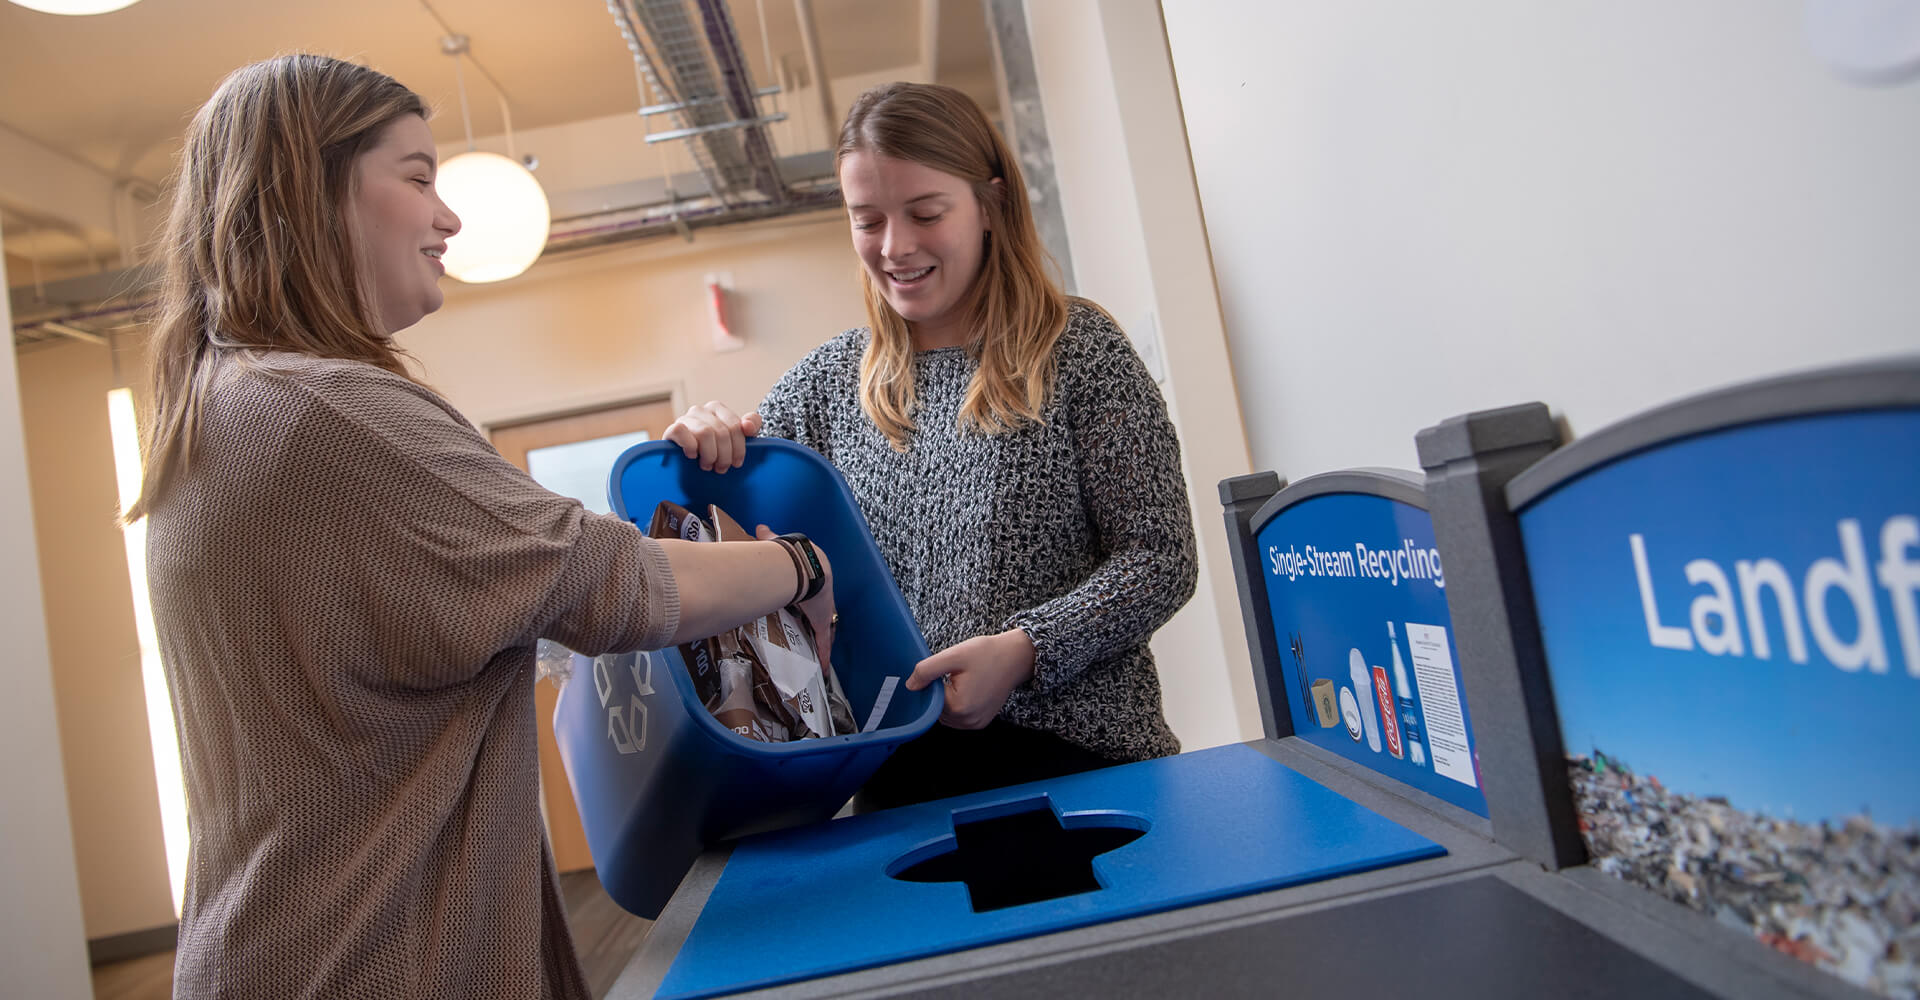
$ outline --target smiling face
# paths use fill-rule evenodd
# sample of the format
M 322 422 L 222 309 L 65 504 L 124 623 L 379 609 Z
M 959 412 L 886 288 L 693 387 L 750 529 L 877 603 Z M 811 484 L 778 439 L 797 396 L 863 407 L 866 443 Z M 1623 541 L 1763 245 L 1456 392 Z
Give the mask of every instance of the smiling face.
M 908 321 L 916 350 L 965 344 L 971 331 L 965 328 L 964 303 L 981 269 L 987 222 L 968 180 L 919 163 L 865 151 L 853 151 L 842 157 L 838 176 L 848 207 L 854 247 L 869 279 L 893 309 Z
M 354 163 L 354 183 L 345 209 L 361 253 L 362 285 L 369 290 L 384 332 L 387 336 L 412 325 L 441 306 L 444 298 L 438 284 L 445 271 L 438 257 L 445 252 L 446 240 L 460 229 L 459 219 L 441 200 L 433 186 L 437 163 L 432 135 L 424 119 L 408 113 L 388 124 Z

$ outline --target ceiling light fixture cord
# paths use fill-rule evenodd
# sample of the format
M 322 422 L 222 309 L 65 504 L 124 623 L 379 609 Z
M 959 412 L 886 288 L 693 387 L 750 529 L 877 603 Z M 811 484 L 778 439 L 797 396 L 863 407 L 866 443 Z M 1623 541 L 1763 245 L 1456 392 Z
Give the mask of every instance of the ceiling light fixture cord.
M 467 94 L 465 89 L 460 54 L 456 52 L 453 55 L 458 93 L 460 101 L 462 118 L 467 140 L 467 148 L 470 153 L 476 149 Z
M 442 53 L 453 58 L 462 122 L 468 143 L 465 151 L 442 160 L 433 182 L 447 208 L 463 220 L 458 238 L 449 237 L 440 259 L 447 275 L 466 283 L 484 283 L 506 280 L 521 274 L 542 255 L 551 233 L 551 205 L 541 184 L 530 172 L 532 158 L 521 162 L 514 147 L 509 99 L 503 87 L 472 54 L 470 37 L 454 30 L 426 0 L 420 3 L 445 32 L 439 40 Z M 465 86 L 465 65 L 468 61 L 495 89 L 499 101 L 508 155 L 476 149 L 470 99 Z
M 508 158 L 521 163 L 515 148 L 514 133 L 510 110 L 504 96 L 497 95 L 504 124 Z
M 441 28 L 447 38 L 457 38 L 461 40 L 457 50 L 447 48 L 447 42 L 443 39 L 443 50 L 454 56 L 456 64 L 456 76 L 459 84 L 470 152 L 475 147 L 470 119 L 467 115 L 467 100 L 460 72 L 460 59 L 463 55 L 495 90 L 502 117 L 509 158 L 517 160 L 510 107 L 510 98 L 501 84 L 471 52 L 468 37 L 454 30 L 428 0 L 420 0 L 421 5 Z

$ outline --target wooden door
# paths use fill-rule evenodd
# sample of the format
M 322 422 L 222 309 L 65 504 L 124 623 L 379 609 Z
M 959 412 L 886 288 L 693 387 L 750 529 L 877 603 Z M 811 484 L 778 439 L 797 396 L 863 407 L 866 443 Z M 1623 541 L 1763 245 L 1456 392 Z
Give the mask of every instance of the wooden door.
M 491 440 L 502 455 L 549 488 L 580 500 L 593 510 L 607 512 L 606 482 L 615 457 L 634 441 L 660 438 L 676 415 L 668 399 L 658 399 L 490 428 Z M 550 681 L 542 680 L 536 686 L 536 711 L 539 718 L 540 778 L 548 828 L 558 870 L 566 873 L 594 866 L 575 803 L 560 758 L 551 723 L 559 692 Z

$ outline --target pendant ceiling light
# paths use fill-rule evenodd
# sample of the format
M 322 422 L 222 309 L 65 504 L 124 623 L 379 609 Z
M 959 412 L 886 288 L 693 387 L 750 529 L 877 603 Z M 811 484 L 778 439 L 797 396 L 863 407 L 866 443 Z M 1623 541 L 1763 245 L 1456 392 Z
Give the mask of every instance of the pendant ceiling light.
M 12 0 L 16 5 L 40 12 L 62 15 L 90 15 L 111 12 L 130 6 L 139 0 Z
M 525 271 L 544 251 L 550 228 L 550 208 L 542 186 L 524 166 L 505 156 L 492 152 L 471 151 L 451 157 L 439 166 L 436 186 L 443 200 L 461 218 L 462 230 L 450 239 L 442 262 L 451 276 L 468 283 L 487 283 L 511 278 Z
M 461 218 L 461 231 L 450 239 L 442 262 L 450 276 L 467 283 L 484 283 L 509 279 L 525 271 L 544 251 L 550 228 L 550 209 L 544 190 L 529 170 L 510 156 L 475 150 L 460 58 L 468 52 L 468 41 L 465 35 L 450 35 L 442 39 L 442 50 L 454 58 L 462 110 L 468 141 L 468 151 L 449 158 L 439 165 L 435 186 L 442 199 Z M 501 102 L 510 153 L 512 149 L 511 122 L 503 95 Z

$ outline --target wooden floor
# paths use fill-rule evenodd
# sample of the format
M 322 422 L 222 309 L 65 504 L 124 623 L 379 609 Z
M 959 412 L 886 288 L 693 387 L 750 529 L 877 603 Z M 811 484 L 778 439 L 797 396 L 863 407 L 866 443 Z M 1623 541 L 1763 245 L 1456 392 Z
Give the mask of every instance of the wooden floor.
M 93 987 L 95 1000 L 168 1000 L 171 996 L 173 951 L 93 967 Z
M 602 888 L 592 869 L 561 875 L 561 888 L 575 947 L 594 997 L 604 997 L 644 940 L 652 925 L 652 921 L 635 916 L 620 908 Z
M 577 952 L 595 998 L 604 997 L 651 927 L 652 922 L 624 912 L 603 890 L 591 869 L 561 875 L 561 888 Z M 169 1000 L 171 993 L 173 952 L 169 952 L 93 967 L 93 985 L 96 1000 Z

